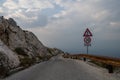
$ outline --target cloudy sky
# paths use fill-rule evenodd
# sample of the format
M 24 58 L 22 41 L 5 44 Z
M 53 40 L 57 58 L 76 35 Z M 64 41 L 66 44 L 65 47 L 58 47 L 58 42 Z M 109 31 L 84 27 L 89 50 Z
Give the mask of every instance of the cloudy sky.
M 83 34 L 86 28 L 89 28 L 93 34 L 92 40 L 91 47 L 89 47 L 89 53 L 92 54 L 103 55 L 112 56 L 116 56 L 120 57 L 120 10 L 119 8 L 120 4 L 120 0 L 0 0 L 0 13 L 1 17 L 2 15 L 8 18 L 12 17 L 15 21 L 16 20 L 18 25 L 22 27 L 23 29 L 32 31 L 40 40 L 45 46 L 52 47 L 60 48 L 66 52 L 77 53 L 86 53 L 86 48 L 84 45 L 83 38 Z

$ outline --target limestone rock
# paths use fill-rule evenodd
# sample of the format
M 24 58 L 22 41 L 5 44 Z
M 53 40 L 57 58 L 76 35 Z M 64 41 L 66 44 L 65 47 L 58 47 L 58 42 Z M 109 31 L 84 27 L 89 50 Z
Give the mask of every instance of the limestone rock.
M 0 40 L 0 73 L 1 71 L 0 76 L 1 77 L 7 76 L 6 75 L 9 71 L 10 69 L 18 67 L 20 63 L 18 56 L 15 54 L 17 53 L 15 53 L 11 50 Z
M 5 60 L 5 62 L 3 63 L 5 63 L 11 68 L 13 68 L 19 66 L 20 61 L 19 60 L 18 56 L 15 54 L 17 53 L 15 53 L 11 50 L 0 40 L 0 55 L 5 55 L 2 57 L 6 57 Z M 1 59 L 0 61 L 2 61 Z M 7 61 L 7 59 L 8 59 L 8 60 Z
M 17 23 L 11 18 L 7 19 L 9 20 L 2 18 L 4 17 L 1 17 L 2 23 L 0 23 L 1 24 L 0 29 L 1 35 L 0 33 L 0 38 L 11 50 L 15 51 L 16 48 L 22 48 L 29 57 L 32 58 L 38 56 L 44 56 L 50 53 L 47 52 L 47 51 L 46 47 L 41 43 L 35 35 L 31 32 L 22 30 L 18 25 L 17 27 Z
M 55 56 L 53 55 L 63 54 L 65 53 L 61 50 L 56 48 L 47 48 L 48 52 L 52 55 Z
M 29 31 L 22 30 L 12 18 L 6 19 L 2 16 L 0 18 L 0 72 L 2 72 L 1 70 L 5 71 L 5 73 L 11 69 L 22 65 L 23 67 L 24 65 L 27 66 L 33 64 L 34 64 L 35 60 L 36 62 L 40 62 L 41 58 L 43 60 L 47 60 L 51 57 L 58 54 L 63 53 L 64 53 L 64 52 L 56 48 L 51 48 L 45 47 L 33 33 Z M 1 73 L 0 76 L 2 75 Z

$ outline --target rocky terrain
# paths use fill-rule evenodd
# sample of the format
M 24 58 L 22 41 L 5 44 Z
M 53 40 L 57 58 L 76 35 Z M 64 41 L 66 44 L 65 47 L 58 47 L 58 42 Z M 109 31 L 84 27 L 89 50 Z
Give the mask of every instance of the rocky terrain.
M 32 65 L 37 62 L 44 61 L 42 60 L 47 60 L 51 57 L 58 54 L 63 53 L 64 53 L 64 52 L 58 49 L 54 48 L 49 48 L 43 45 L 33 33 L 25 30 L 22 30 L 12 18 L 6 19 L 2 16 L 0 18 L 0 72 L 4 72 L 2 73 L 0 73 L 0 77 L 3 77 L 7 75 L 10 71 L 19 67 L 23 67 L 24 68 Z

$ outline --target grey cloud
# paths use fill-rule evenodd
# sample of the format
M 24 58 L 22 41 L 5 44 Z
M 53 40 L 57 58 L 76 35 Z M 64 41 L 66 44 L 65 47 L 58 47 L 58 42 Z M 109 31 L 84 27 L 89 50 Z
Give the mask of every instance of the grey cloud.
M 60 48 L 64 50 L 69 52 L 76 53 L 82 52 L 84 53 L 86 52 L 86 48 L 84 46 L 83 39 L 82 35 L 83 35 L 85 29 L 88 27 L 90 28 L 93 34 L 93 38 L 92 45 L 90 48 L 90 53 L 102 55 L 113 56 L 113 55 L 116 56 L 118 55 L 120 58 L 120 55 L 117 53 L 120 53 L 120 42 L 119 44 L 120 36 L 119 38 L 120 32 L 120 26 L 115 26 L 111 27 L 110 24 L 110 22 L 119 22 L 120 17 L 119 14 L 120 13 L 119 6 L 119 1 L 117 0 L 111 0 L 103 1 L 103 0 L 96 4 L 93 4 L 94 1 L 91 2 L 92 8 L 93 6 L 95 10 L 94 11 L 96 12 L 92 12 L 93 14 L 99 11 L 101 11 L 100 12 L 105 10 L 109 12 L 108 13 L 107 15 L 103 15 L 105 16 L 102 20 L 98 21 L 93 19 L 89 13 L 86 15 L 82 15 L 79 13 L 78 13 L 74 15 L 70 15 L 64 18 L 65 17 L 61 18 L 53 19 L 53 21 L 57 21 L 56 20 L 61 22 L 61 21 L 66 19 L 71 19 L 71 21 L 67 23 L 68 22 L 63 22 L 60 24 L 65 24 L 60 26 L 70 26 L 66 29 L 61 31 L 57 31 L 57 33 L 55 33 L 54 37 L 48 39 L 51 40 L 53 39 L 54 41 L 53 43 L 45 42 L 52 46 L 55 45 Z M 90 26 L 93 24 L 95 24 L 94 26 Z M 66 24 L 70 24 L 71 25 L 66 25 Z M 57 25 L 57 27 L 61 27 L 59 26 Z M 117 27 L 116 29 L 114 28 Z M 96 30 L 99 29 L 98 31 Z M 57 36 L 60 35 L 62 36 Z M 87 1 L 89 0 L 85 0 Z M 88 5 L 89 7 L 89 4 Z M 68 35 L 65 35 L 66 34 Z
M 36 14 L 33 12 L 25 13 L 27 12 L 23 11 L 22 14 L 26 16 L 27 18 L 31 18 L 30 20 L 24 19 L 20 17 L 15 17 L 13 18 L 17 21 L 18 25 L 24 28 L 29 28 L 34 27 L 32 28 L 39 27 L 45 27 L 48 23 L 48 17 L 46 15 L 42 14 L 39 12 L 36 13 Z M 34 17 L 36 18 L 32 20 L 32 16 L 33 17 Z
M 26 26 L 33 27 L 45 27 L 48 23 L 48 17 L 45 15 L 40 15 L 36 17 L 38 18 Z
M 94 0 L 87 0 L 79 1 L 79 3 L 74 1 L 74 0 L 70 0 L 71 1 L 73 1 L 71 5 L 67 4 L 69 3 L 64 2 L 64 5 L 68 5 L 70 7 L 66 9 L 67 8 L 63 9 L 65 10 L 71 9 L 64 16 L 56 18 L 55 17 L 51 17 L 56 13 L 49 15 L 41 14 L 41 11 L 31 12 L 27 13 L 25 9 L 22 9 L 22 14 L 23 14 L 28 17 L 38 17 L 35 19 L 30 23 L 29 23 L 23 19 L 19 18 L 15 18 L 19 24 L 21 26 L 24 28 L 31 28 L 38 29 L 42 30 L 43 29 L 38 27 L 47 27 L 47 30 L 39 31 L 33 30 L 33 31 L 40 39 L 44 44 L 47 44 L 47 46 L 60 48 L 61 49 L 67 52 L 76 53 L 85 53 L 86 51 L 86 47 L 84 47 L 83 36 L 83 34 L 85 30 L 87 27 L 90 28 L 90 29 L 93 34 L 92 42 L 92 46 L 90 48 L 90 53 L 94 54 L 105 55 L 118 55 L 120 56 L 118 53 L 120 53 L 120 42 L 119 44 L 120 36 L 120 26 L 118 25 L 111 26 L 110 23 L 113 22 L 119 23 L 120 21 L 120 8 L 119 10 L 120 1 L 118 0 L 99 0 L 99 2 L 95 2 Z M 101 11 L 105 11 L 108 13 L 104 14 L 101 14 L 103 15 L 98 18 L 99 19 L 102 17 L 104 17 L 100 20 L 95 19 L 92 17 L 97 13 L 103 12 Z M 75 10 L 72 5 L 72 4 L 76 3 L 78 3 L 75 5 L 78 5 L 78 10 L 76 6 Z M 81 7 L 82 8 L 81 4 L 88 6 L 85 6 L 83 11 L 80 12 Z M 66 7 L 67 6 L 63 6 L 61 7 Z M 50 32 L 50 34 L 48 33 L 46 32 Z M 68 0 L 66 1 L 69 2 L 69 0 Z M 59 12 L 61 12 L 60 10 Z M 47 14 L 49 14 L 48 12 Z M 53 0 L 52 1 L 53 3 Z M 62 5 L 62 2 L 61 3 Z M 87 8 L 89 9 L 86 9 Z
M 107 20 L 119 21 L 118 20 L 120 21 L 120 17 L 118 16 L 120 13 L 119 7 L 120 3 L 120 1 L 116 0 L 105 0 L 107 1 L 101 0 L 100 3 L 96 4 L 93 4 L 99 8 L 99 9 L 103 10 L 107 10 L 110 14 L 108 18 L 107 16 Z
M 46 26 L 48 22 L 48 20 L 47 16 L 43 15 L 40 15 L 39 19 L 34 22 L 39 23 L 36 25 L 41 26 Z

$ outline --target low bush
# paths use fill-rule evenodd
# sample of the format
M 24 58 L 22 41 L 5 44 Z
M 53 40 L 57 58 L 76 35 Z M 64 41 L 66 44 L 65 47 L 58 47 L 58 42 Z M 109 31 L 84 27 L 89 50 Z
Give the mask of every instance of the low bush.
M 28 56 L 25 52 L 23 48 L 21 47 L 17 47 L 16 49 L 15 47 L 15 52 L 20 55 L 27 56 Z
M 52 55 L 53 55 L 53 52 L 52 54 L 53 50 L 54 49 L 48 48 L 47 47 L 47 51 Z
M 94 61 L 89 61 L 92 63 L 104 68 L 108 67 L 107 66 L 106 64 Z
M 28 67 L 32 65 L 37 61 L 33 58 L 32 59 L 28 57 L 25 57 L 20 59 L 21 64 L 19 65 L 26 67 Z

